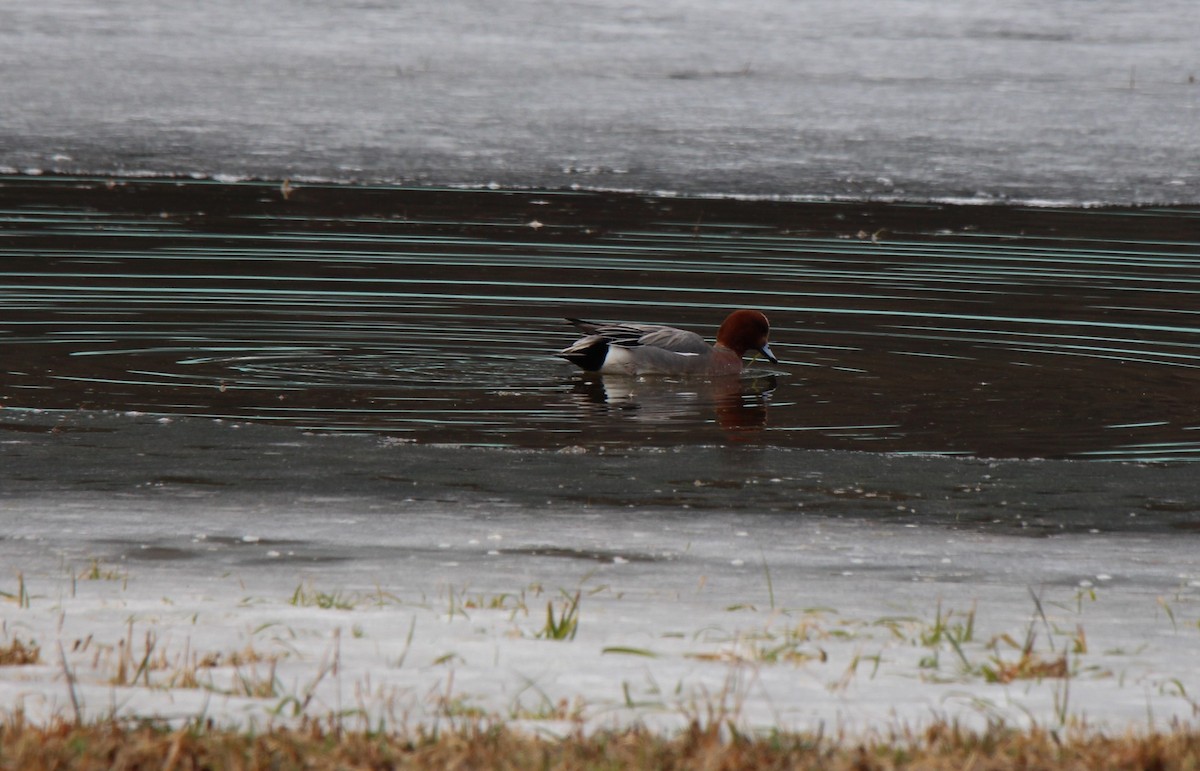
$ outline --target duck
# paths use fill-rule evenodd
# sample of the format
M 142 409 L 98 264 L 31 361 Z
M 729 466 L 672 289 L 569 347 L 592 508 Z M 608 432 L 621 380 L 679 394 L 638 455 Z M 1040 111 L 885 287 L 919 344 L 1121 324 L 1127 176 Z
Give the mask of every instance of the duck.
M 774 364 L 780 363 L 768 346 L 770 326 L 766 315 L 757 310 L 742 309 L 731 312 L 718 329 L 715 345 L 710 345 L 697 333 L 663 325 L 628 323 L 593 322 L 567 317 L 568 322 L 584 333 L 584 337 L 556 354 L 586 371 L 617 375 L 640 376 L 644 375 L 713 377 L 741 374 L 744 356 L 751 351 L 759 352 Z

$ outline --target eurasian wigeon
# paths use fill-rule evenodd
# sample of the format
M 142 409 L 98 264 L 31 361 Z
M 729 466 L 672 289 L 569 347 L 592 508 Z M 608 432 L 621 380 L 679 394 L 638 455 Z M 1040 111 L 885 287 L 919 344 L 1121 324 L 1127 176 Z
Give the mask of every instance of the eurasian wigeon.
M 719 328 L 715 345 L 710 345 L 697 333 L 666 326 L 625 323 L 596 323 L 570 318 L 566 319 L 586 335 L 557 354 L 585 370 L 609 374 L 640 375 L 722 376 L 739 374 L 743 367 L 742 359 L 748 351 L 761 352 L 770 362 L 779 363 L 768 346 L 769 323 L 763 312 L 743 309 L 732 312 Z

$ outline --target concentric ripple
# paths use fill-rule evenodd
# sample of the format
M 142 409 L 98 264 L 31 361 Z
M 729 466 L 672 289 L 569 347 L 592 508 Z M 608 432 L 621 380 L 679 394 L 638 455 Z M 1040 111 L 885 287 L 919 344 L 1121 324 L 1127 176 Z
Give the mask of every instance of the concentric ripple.
M 0 177 L 0 398 L 8 409 L 102 409 L 282 423 L 314 430 L 381 432 L 416 441 L 521 446 L 730 443 L 916 453 L 1154 461 L 1200 459 L 1200 210 L 1190 207 L 1067 209 L 937 204 L 704 200 L 566 191 L 451 190 L 194 181 Z M 674 323 L 710 335 L 728 309 L 761 307 L 773 320 L 772 347 L 786 365 L 752 370 L 737 384 L 593 381 L 551 355 L 574 338 L 563 316 Z

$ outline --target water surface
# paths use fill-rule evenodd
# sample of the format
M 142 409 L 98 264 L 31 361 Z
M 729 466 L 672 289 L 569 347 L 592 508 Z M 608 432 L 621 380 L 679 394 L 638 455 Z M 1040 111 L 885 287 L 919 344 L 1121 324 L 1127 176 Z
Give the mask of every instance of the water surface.
M 1075 208 L 951 204 L 748 201 L 572 191 L 522 191 L 15 176 L 0 179 L 0 348 L 3 352 L 3 403 L 7 408 L 94 409 L 278 423 L 314 430 L 375 432 L 401 440 L 520 447 L 726 444 L 1025 458 L 1190 459 L 1200 450 L 1200 406 L 1194 398 L 1200 355 L 1197 315 L 1200 209 L 1188 206 Z M 563 316 L 670 323 L 711 335 L 726 312 L 756 306 L 772 318 L 772 347 L 784 364 L 754 363 L 736 384 L 586 378 L 552 354 L 574 340 Z

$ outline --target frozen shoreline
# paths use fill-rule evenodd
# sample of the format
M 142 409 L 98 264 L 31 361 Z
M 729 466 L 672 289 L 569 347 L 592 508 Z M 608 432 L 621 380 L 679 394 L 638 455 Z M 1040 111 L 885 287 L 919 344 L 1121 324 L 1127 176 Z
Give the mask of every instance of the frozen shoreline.
M 122 518 L 97 506 L 62 507 L 42 502 L 5 507 L 45 529 L 20 535 L 23 558 L 4 559 L 19 574 L 4 582 L 14 598 L 5 613 L 4 644 L 17 638 L 42 645 L 41 665 L 1 668 L 0 700 L 36 720 L 71 716 L 70 689 L 55 651 L 61 643 L 85 717 L 145 717 L 258 727 L 304 714 L 321 720 L 340 715 L 350 726 L 398 728 L 481 715 L 553 727 L 573 717 L 599 728 L 638 722 L 669 729 L 716 708 L 748 729 L 861 731 L 947 718 L 977 727 L 997 718 L 1015 726 L 1076 724 L 1116 731 L 1194 721 L 1196 606 L 1200 572 L 1178 572 L 1193 552 L 1176 538 L 1074 537 L 1041 540 L 907 531 L 897 526 L 790 525 L 785 532 L 762 521 L 730 523 L 718 514 L 696 527 L 637 526 L 607 511 L 588 518 L 586 542 L 612 544 L 601 559 L 571 559 L 581 539 L 563 520 L 540 517 L 521 527 L 481 512 L 427 518 L 400 537 L 362 502 L 318 502 L 329 531 L 353 526 L 353 539 L 311 539 L 307 544 L 344 551 L 391 552 L 397 559 L 307 561 L 294 555 L 290 524 L 253 521 L 267 512 L 228 504 L 179 507 L 199 548 L 243 552 L 238 568 L 213 571 L 203 558 L 176 562 L 162 545 L 133 541 L 124 561 L 58 547 L 55 536 L 83 518 L 97 524 Z M 580 591 L 577 637 L 562 641 L 541 640 L 548 604 L 561 621 L 574 591 Z M 1053 673 L 1061 656 L 1070 677 L 1026 675 L 1006 685 L 988 682 L 1004 670 Z M 878 575 L 909 573 L 909 585 Z M 1028 634 L 1034 655 L 1021 661 Z

